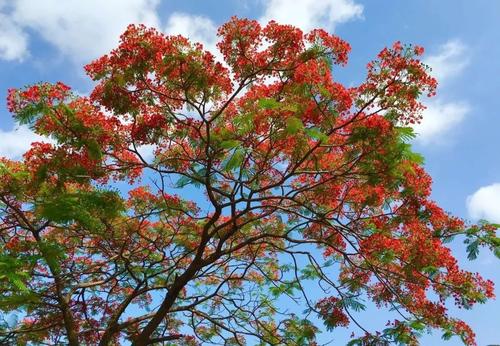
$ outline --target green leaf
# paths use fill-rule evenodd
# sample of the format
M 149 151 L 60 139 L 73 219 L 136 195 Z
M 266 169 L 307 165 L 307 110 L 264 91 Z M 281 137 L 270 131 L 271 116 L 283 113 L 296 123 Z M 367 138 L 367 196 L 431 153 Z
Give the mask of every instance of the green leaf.
M 425 329 L 425 324 L 419 321 L 413 321 L 409 323 L 409 326 L 413 329 L 420 331 Z
M 318 141 L 325 142 L 328 140 L 328 136 L 320 131 L 320 129 L 314 127 L 312 128 L 305 129 L 306 134 L 311 138 Z
M 24 282 L 29 276 L 26 272 L 26 256 L 22 259 L 13 257 L 7 254 L 0 254 L 0 280 L 6 280 L 16 289 L 23 292 L 27 292 L 29 291 Z
M 431 279 L 435 277 L 439 272 L 438 268 L 437 268 L 434 266 L 427 266 L 423 268 L 422 267 L 422 272 L 428 275 Z
M 226 171 L 231 171 L 236 168 L 240 167 L 245 157 L 245 151 L 241 148 L 239 148 L 235 150 L 230 158 L 226 163 L 224 167 L 225 172 Z
M 253 123 L 254 118 L 252 114 L 245 114 L 234 118 L 233 122 L 236 128 L 236 131 L 238 135 L 245 135 L 251 132 L 254 128 L 254 121 Z
M 467 251 L 467 258 L 470 260 L 475 260 L 477 257 L 479 253 L 479 241 L 477 240 L 475 240 L 468 245 L 466 249 Z
M 53 191 L 48 191 L 46 196 L 36 203 L 36 210 L 42 218 L 58 223 L 65 224 L 77 222 L 92 230 L 103 225 L 101 219 L 112 218 L 120 214 L 124 208 L 123 201 L 116 191 L 98 191 L 83 191 L 56 193 Z
M 496 246 L 498 247 L 495 247 L 494 251 L 493 251 L 495 256 L 500 259 L 500 247 Z
M 416 134 L 413 129 L 412 127 L 397 127 L 395 128 L 398 134 L 400 139 L 404 142 L 406 142 L 410 141 L 415 138 L 416 138 Z
M 66 253 L 60 244 L 54 243 L 44 242 L 40 245 L 40 249 L 43 255 L 44 259 L 50 267 L 58 273 L 60 270 L 60 262 L 66 257 Z
M 289 134 L 295 134 L 304 128 L 302 121 L 298 118 L 293 116 L 286 119 L 286 126 L 285 131 Z
M 40 298 L 32 292 L 17 292 L 9 296 L 0 297 L 0 310 L 6 310 L 4 311 L 20 309 L 20 307 L 27 306 L 31 304 L 35 304 L 39 302 Z
M 357 339 L 350 340 L 346 345 L 347 346 L 359 346 L 363 345 L 363 343 L 362 339 L 357 338 Z
M 40 183 L 45 182 L 46 179 L 48 175 L 48 168 L 47 164 L 41 164 L 35 174 L 35 182 Z
M 102 153 L 101 149 L 99 145 L 95 139 L 90 139 L 86 144 L 87 148 L 90 158 L 94 160 L 98 160 L 102 158 Z
M 448 340 L 452 338 L 451 337 L 453 336 L 453 333 L 450 331 L 448 330 L 444 332 L 442 336 L 443 341 L 444 340 Z
M 366 309 L 366 306 L 357 300 L 356 300 L 353 298 L 344 298 L 343 301 L 344 305 L 348 307 L 357 312 L 361 311 Z
M 220 143 L 220 147 L 224 149 L 232 149 L 241 145 L 241 142 L 238 140 L 225 140 Z
M 30 104 L 22 108 L 19 112 L 14 115 L 16 119 L 20 125 L 32 125 L 35 121 L 37 119 L 43 114 L 50 112 L 50 108 L 46 104 L 45 102 L 40 102 L 38 103 Z
M 313 279 L 319 277 L 319 275 L 318 271 L 313 265 L 309 264 L 302 269 L 301 270 L 302 278 L 305 279 Z
M 14 286 L 18 288 L 20 291 L 25 292 L 29 292 L 28 288 L 25 285 L 21 280 L 20 278 L 16 276 L 17 277 L 11 277 L 10 279 Z
M 420 165 L 424 163 L 424 157 L 420 154 L 412 151 L 411 149 L 411 145 L 407 143 L 401 143 L 400 146 L 401 154 L 402 158 L 409 161 L 418 164 L 416 165 Z
M 186 176 L 182 176 L 176 181 L 175 186 L 177 188 L 181 188 L 186 186 L 192 183 L 192 179 Z
M 274 99 L 272 98 L 261 98 L 263 99 L 259 99 L 258 104 L 260 108 L 267 109 L 275 109 L 279 107 L 280 103 Z

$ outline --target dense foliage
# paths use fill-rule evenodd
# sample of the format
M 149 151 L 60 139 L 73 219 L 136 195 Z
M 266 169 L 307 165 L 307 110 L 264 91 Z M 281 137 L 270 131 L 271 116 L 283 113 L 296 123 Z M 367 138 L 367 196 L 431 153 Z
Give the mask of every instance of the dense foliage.
M 422 167 L 422 158 L 411 150 L 412 124 L 419 121 L 423 107 L 419 99 L 435 94 L 436 82 L 418 59 L 424 49 L 395 43 L 367 65 L 367 78 L 360 86 L 346 87 L 333 79 L 334 68 L 347 63 L 350 44 L 320 29 L 305 33 L 294 27 L 273 22 L 262 28 L 256 21 L 233 18 L 219 29 L 221 62 L 199 44 L 180 36 L 167 36 L 143 26 L 129 26 L 116 49 L 86 66 L 87 73 L 97 83 L 89 97 L 76 96 L 67 85 L 42 83 L 8 92 L 8 107 L 19 124 L 25 124 L 51 140 L 34 143 L 19 161 L 0 158 L 0 284 L 1 338 L 5 344 L 132 345 L 164 344 L 173 345 L 222 344 L 315 345 L 316 335 L 353 324 L 367 303 L 394 310 L 394 320 L 383 330 L 371 333 L 359 324 L 360 334 L 352 338 L 351 345 L 418 344 L 418 336 L 430 328 L 442 329 L 445 339 L 457 334 L 467 344 L 474 345 L 474 334 L 465 323 L 447 314 L 447 300 L 465 309 L 493 297 L 493 282 L 461 269 L 446 243 L 456 236 L 465 240 L 471 259 L 482 245 L 499 252 L 495 224 L 468 225 L 445 212 L 430 199 L 431 179 Z M 155 151 L 151 158 L 146 149 Z

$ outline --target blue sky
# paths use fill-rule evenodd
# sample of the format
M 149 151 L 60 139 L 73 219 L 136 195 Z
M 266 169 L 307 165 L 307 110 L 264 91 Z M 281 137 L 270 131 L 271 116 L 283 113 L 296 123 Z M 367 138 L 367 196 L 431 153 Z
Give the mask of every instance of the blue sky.
M 447 210 L 470 221 L 484 218 L 500 223 L 500 116 L 500 2 L 488 0 L 462 1 L 455 0 L 387 1 L 382 2 L 353 0 L 251 0 L 229 1 L 216 0 L 202 1 L 110 0 L 60 1 L 0 0 L 0 99 L 5 100 L 6 88 L 19 87 L 39 81 L 62 81 L 85 95 L 92 87 L 81 66 L 115 47 L 119 35 L 129 23 L 144 23 L 168 33 L 180 33 L 204 43 L 206 48 L 215 49 L 215 29 L 233 15 L 255 18 L 263 22 L 270 19 L 297 25 L 305 30 L 321 27 L 334 32 L 351 43 L 352 51 L 348 66 L 335 75 L 343 83 L 355 85 L 363 80 L 366 64 L 385 46 L 397 40 L 426 47 L 425 60 L 432 68 L 440 83 L 437 97 L 428 100 L 423 122 L 415 130 L 421 135 L 414 141 L 415 149 L 425 155 L 427 168 L 434 180 L 433 197 Z M 500 343 L 497 312 L 500 308 L 499 301 L 492 301 L 471 311 L 456 312 L 474 327 L 480 345 Z M 15 127 L 3 101 L 0 105 L 0 156 L 18 158 L 36 138 L 28 129 Z M 498 265 L 493 256 L 485 253 L 472 263 L 463 262 L 464 254 L 457 245 L 457 255 L 468 269 L 476 271 L 500 284 Z M 441 344 L 441 340 L 436 336 L 423 338 L 423 344 Z M 378 318 L 375 314 L 367 315 L 367 323 Z M 453 345 L 457 340 L 446 343 Z

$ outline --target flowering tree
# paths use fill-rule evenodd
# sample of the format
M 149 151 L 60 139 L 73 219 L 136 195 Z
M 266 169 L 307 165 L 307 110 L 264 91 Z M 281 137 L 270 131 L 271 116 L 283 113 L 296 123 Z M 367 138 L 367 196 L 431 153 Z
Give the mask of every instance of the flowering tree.
M 457 236 L 464 238 L 471 259 L 482 245 L 499 252 L 494 224 L 469 225 L 446 213 L 430 199 L 431 180 L 422 167 L 422 158 L 411 150 L 412 124 L 420 120 L 420 97 L 435 94 L 436 82 L 418 59 L 424 49 L 396 44 L 381 51 L 376 60 L 368 64 L 367 80 L 357 87 L 346 87 L 334 80 L 331 70 L 346 63 L 350 48 L 347 42 L 320 29 L 305 34 L 295 27 L 271 22 L 263 28 L 253 20 L 233 18 L 219 29 L 219 49 L 225 62 L 218 62 L 210 52 L 180 36 L 168 36 L 142 26 L 128 26 L 117 49 L 86 66 L 87 73 L 97 83 L 89 98 L 77 96 L 64 84 L 40 84 L 8 92 L 8 107 L 19 124 L 28 124 L 38 134 L 50 137 L 51 141 L 34 143 L 19 162 L 0 158 L 0 307 L 4 321 L 0 326 L 3 343 L 88 345 L 147 344 L 187 345 L 205 343 L 232 345 L 315 345 L 316 335 L 355 323 L 361 332 L 349 342 L 353 345 L 417 344 L 419 334 L 431 328 L 442 329 L 446 338 L 458 335 L 467 344 L 474 345 L 474 334 L 465 323 L 447 314 L 447 298 L 464 309 L 493 297 L 493 283 L 460 268 L 445 242 Z M 383 331 L 370 332 L 355 320 L 368 302 L 394 310 L 395 318 Z M 143 155 L 145 146 L 154 148 L 154 158 Z M 131 191 L 118 190 L 118 182 L 128 182 Z

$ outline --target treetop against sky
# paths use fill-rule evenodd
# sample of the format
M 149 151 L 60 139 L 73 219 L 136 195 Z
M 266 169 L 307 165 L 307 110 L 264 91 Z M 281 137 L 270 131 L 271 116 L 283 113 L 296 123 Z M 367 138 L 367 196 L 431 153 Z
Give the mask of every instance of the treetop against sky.
M 332 32 L 335 25 L 363 15 L 365 7 L 350 1 L 317 2 L 308 15 L 293 14 L 293 26 L 277 14 L 286 9 L 280 1 L 270 1 L 259 21 L 234 16 L 218 27 L 207 17 L 176 13 L 169 16 L 167 33 L 175 29 L 189 37 L 166 34 L 148 25 L 129 24 L 116 47 L 84 67 L 92 81 L 90 92 L 75 91 L 63 82 L 42 82 L 8 89 L 7 106 L 22 134 L 37 140 L 26 147 L 11 145 L 0 165 L 1 242 L 0 305 L 4 321 L 0 326 L 0 334 L 6 343 L 131 344 L 246 344 L 307 345 L 331 341 L 355 344 L 389 343 L 414 344 L 441 337 L 475 345 L 475 330 L 481 340 L 494 340 L 474 325 L 472 330 L 460 309 L 467 310 L 494 297 L 493 282 L 479 273 L 476 258 L 489 252 L 498 255 L 497 225 L 482 221 L 471 223 L 444 211 L 431 194 L 432 181 L 416 148 L 438 147 L 435 137 L 458 123 L 472 107 L 436 96 L 437 76 L 450 91 L 450 80 L 470 63 L 464 59 L 453 60 L 467 47 L 458 39 L 448 40 L 441 53 L 425 57 L 422 46 L 401 43 L 398 39 L 360 64 L 350 43 Z M 495 199 L 495 184 L 483 187 L 467 199 L 472 217 L 488 216 L 496 222 L 495 206 L 484 207 L 486 201 Z M 12 13 L 10 26 L 23 36 L 35 17 L 21 1 L 0 8 Z M 4 60 L 27 59 L 9 43 L 3 56 Z M 345 71 L 352 63 L 359 70 L 347 84 Z M 154 3 L 145 17 L 157 28 Z M 63 45 L 44 37 L 66 55 Z M 424 336 L 433 329 L 437 338 Z M 385 321 L 372 321 L 376 313 Z

